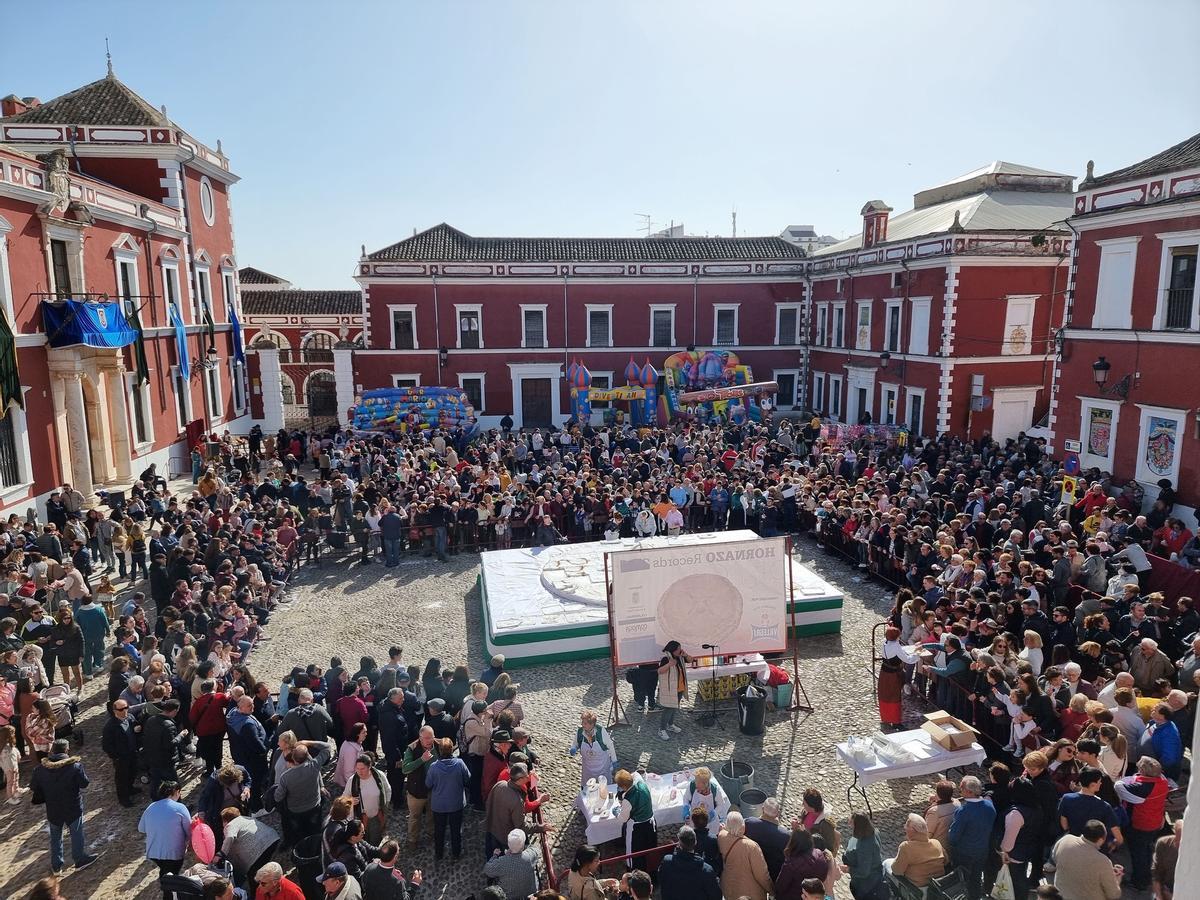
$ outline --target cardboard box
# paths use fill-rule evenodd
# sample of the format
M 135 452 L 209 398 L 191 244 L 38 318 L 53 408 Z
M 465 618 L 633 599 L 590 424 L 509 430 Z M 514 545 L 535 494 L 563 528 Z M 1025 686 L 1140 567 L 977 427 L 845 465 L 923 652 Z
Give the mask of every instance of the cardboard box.
M 938 711 L 924 715 L 925 720 L 921 729 L 928 733 L 936 744 L 949 751 L 955 751 L 969 748 L 976 740 L 978 733 L 973 727 L 944 711 Z

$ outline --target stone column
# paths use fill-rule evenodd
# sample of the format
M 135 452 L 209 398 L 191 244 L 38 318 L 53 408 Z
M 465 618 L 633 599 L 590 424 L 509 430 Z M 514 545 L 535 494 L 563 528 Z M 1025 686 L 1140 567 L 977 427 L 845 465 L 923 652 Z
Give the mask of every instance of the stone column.
M 265 432 L 276 432 L 284 426 L 284 412 L 282 392 L 280 358 L 278 348 L 263 348 L 258 350 L 260 365 L 260 381 L 262 394 L 263 414 L 262 426 Z
M 84 496 L 86 505 L 91 506 L 96 503 L 97 498 L 94 492 L 93 473 L 88 444 L 86 413 L 80 373 L 70 373 L 64 376 L 64 399 L 67 416 L 67 436 L 71 466 L 71 475 L 70 484 Z
M 94 390 L 94 400 L 89 402 L 85 399 L 89 420 L 94 426 L 94 432 L 91 436 L 95 446 L 93 456 L 95 481 L 100 484 L 109 484 L 115 481 L 116 476 L 113 461 L 113 432 L 110 422 L 110 405 L 106 379 L 102 371 L 96 369 L 90 377 Z
M 124 483 L 132 479 L 131 468 L 133 445 L 126 392 L 125 370 L 119 363 L 114 367 L 104 369 L 102 373 L 110 400 L 110 408 L 112 417 L 113 451 L 117 478 Z
M 337 418 L 339 426 L 345 425 L 347 412 L 355 401 L 355 392 L 353 362 L 353 346 L 342 347 L 338 346 L 333 349 L 337 407 Z

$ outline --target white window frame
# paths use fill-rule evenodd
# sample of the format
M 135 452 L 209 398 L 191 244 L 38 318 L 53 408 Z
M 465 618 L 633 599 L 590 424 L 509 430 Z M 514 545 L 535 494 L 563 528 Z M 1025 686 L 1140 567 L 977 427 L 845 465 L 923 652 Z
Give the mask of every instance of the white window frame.
M 174 293 L 174 300 L 181 322 L 184 321 L 182 311 L 183 309 L 179 274 L 180 262 L 177 250 L 169 246 L 163 249 L 159 256 L 159 264 L 163 286 L 163 298 L 165 317 L 165 325 L 170 326 L 170 316 L 171 294 Z M 167 288 L 168 282 L 173 290 Z
M 1095 467 L 1103 471 L 1112 472 L 1114 468 L 1119 420 L 1122 405 L 1121 401 L 1077 395 L 1080 402 L 1080 421 L 1079 440 L 1081 447 L 1079 455 L 1081 466 L 1085 468 Z M 1090 411 L 1094 408 L 1111 412 L 1111 424 L 1107 452 L 1107 456 L 1099 456 L 1088 451 L 1089 441 Z
M 661 312 L 666 312 L 670 314 L 671 327 L 670 338 L 670 342 L 666 347 L 674 347 L 676 344 L 676 304 L 652 304 L 649 308 L 649 339 L 647 343 L 648 347 L 659 347 L 654 342 L 654 322 L 655 314 Z
M 461 372 L 457 374 L 459 387 L 465 394 L 464 380 L 471 379 L 478 379 L 480 383 L 480 405 L 475 408 L 475 415 L 478 417 L 485 414 L 484 406 L 486 403 L 486 373 L 482 372 Z
M 462 333 L 461 321 L 464 314 L 474 313 L 478 326 L 478 349 L 484 349 L 483 318 L 483 304 L 460 304 L 454 304 L 455 318 L 456 349 L 476 349 L 474 348 L 464 348 L 462 344 Z
M 216 423 L 224 420 L 224 407 L 221 374 L 221 366 L 217 365 L 210 368 L 205 368 L 202 372 L 205 384 L 204 392 L 206 405 L 211 422 Z
M 1119 238 L 1094 241 L 1100 249 L 1100 258 L 1097 268 L 1097 278 L 1091 327 L 1097 329 L 1129 329 L 1132 325 L 1132 311 L 1136 286 L 1136 269 L 1138 258 L 1138 245 L 1142 239 L 1139 235 Z M 1101 316 L 1101 294 L 1102 282 L 1101 277 L 1104 270 L 1104 258 L 1107 253 L 1123 252 L 1128 250 L 1132 252 L 1128 304 L 1127 308 L 1119 312 L 1113 311 L 1108 314 L 1112 316 L 1112 322 Z
M 521 347 L 534 349 L 527 343 L 526 324 L 526 313 L 535 312 L 540 314 L 542 318 L 542 325 L 543 339 L 540 349 L 549 348 L 548 321 L 548 304 L 519 304 L 520 316 Z
M 1153 327 L 1157 330 L 1165 329 L 1167 306 L 1166 292 L 1169 286 L 1171 250 L 1175 248 L 1196 245 L 1198 250 L 1198 260 L 1200 260 L 1200 229 L 1191 231 L 1162 233 L 1155 236 L 1161 241 L 1161 257 L 1156 309 Z M 1192 322 L 1189 330 L 1200 330 L 1200 272 L 1194 282 L 1192 308 Z
M 127 405 L 129 417 L 129 433 L 135 456 L 139 456 L 151 448 L 154 442 L 154 418 L 151 405 L 150 379 L 141 385 L 137 385 L 137 373 L 128 371 L 125 376 L 127 396 Z M 137 441 L 136 414 L 136 407 L 133 400 L 134 393 L 140 397 L 145 420 L 146 441 Z
M 1188 410 L 1140 404 L 1136 404 L 1140 411 L 1135 477 L 1140 482 L 1151 485 L 1164 478 L 1169 479 L 1173 484 L 1178 485 L 1184 444 L 1188 441 L 1187 424 Z M 1175 419 L 1177 423 L 1177 439 L 1171 471 L 1164 473 L 1151 472 L 1144 464 L 1144 446 L 1148 421 L 1152 416 Z
M 914 432 L 915 436 L 921 436 L 923 429 L 923 421 L 927 413 L 926 396 L 926 389 L 905 385 L 905 410 L 904 425 Z M 917 423 L 917 429 L 912 429 L 913 397 L 919 398 L 921 403 L 921 421 Z
M 796 397 L 801 393 L 801 370 L 797 368 L 773 369 L 773 377 L 777 384 L 781 375 L 791 375 L 793 379 L 793 392 L 789 402 L 785 403 L 780 402 L 780 396 L 777 391 L 775 398 L 776 409 L 783 410 L 792 410 L 796 408 Z
M 880 382 L 879 424 L 900 425 L 900 385 L 895 383 Z M 891 398 L 891 422 L 888 421 L 889 394 Z
M 843 302 L 832 304 L 831 316 L 830 317 L 832 346 L 836 348 L 845 348 L 846 310 L 847 304 Z M 839 316 L 841 320 L 839 328 L 838 322 Z
M 229 367 L 230 387 L 235 415 L 240 415 L 245 412 L 246 402 L 245 377 L 245 369 L 241 362 L 235 358 L 228 359 Z
M 210 179 L 205 175 L 201 175 L 198 188 L 200 211 L 203 219 L 207 225 L 211 227 L 215 224 L 216 214 L 215 216 L 216 204 L 215 194 Z
M 189 422 L 193 421 L 194 415 L 190 385 L 190 379 L 183 378 L 178 365 L 172 365 L 170 369 L 171 385 L 175 397 L 174 408 L 180 432 L 184 430 Z M 181 411 L 186 418 L 181 421 L 179 419 Z M 182 411 L 180 401 L 182 397 Z
M 419 350 L 417 314 L 417 304 L 388 304 L 389 337 L 390 348 L 394 350 L 401 349 L 406 350 L 410 348 L 398 348 L 396 341 L 395 318 L 395 312 L 410 312 L 412 319 L 413 341 L 412 350 Z
M 10 402 L 6 415 L 11 417 L 17 460 L 19 482 L 11 486 L 0 485 L 0 508 L 23 501 L 27 497 L 35 482 L 35 476 L 29 440 L 29 428 L 26 410 L 14 400 Z M 30 388 L 22 385 L 22 397 L 26 395 Z M 0 232 L 0 245 L 3 245 L 3 234 Z
M 713 305 L 713 346 L 738 346 L 740 342 L 740 303 L 719 303 Z M 727 343 L 723 343 L 718 340 L 718 328 L 720 312 L 732 312 L 734 317 L 733 340 Z
M 613 344 L 613 304 L 585 304 L 585 347 L 594 347 L 611 348 Z M 591 317 L 593 313 L 604 313 L 607 319 L 607 341 L 602 344 L 593 344 L 591 332 Z
M 596 379 L 603 378 L 607 380 L 608 387 L 599 389 L 608 390 L 612 390 L 614 386 L 615 371 L 591 371 L 592 387 L 596 389 Z M 593 411 L 611 408 L 611 401 L 600 401 L 604 406 L 596 406 L 594 401 L 591 403 Z
M 908 352 L 910 356 L 927 356 L 929 352 L 929 344 L 930 324 L 932 297 L 920 297 L 918 298 L 910 298 L 910 326 L 908 338 Z M 917 328 L 917 323 L 921 317 L 916 312 L 919 308 L 924 310 L 924 329 Z
M 775 305 L 776 310 L 775 317 L 775 334 L 774 345 L 779 346 L 795 346 L 801 343 L 802 302 L 782 302 Z M 781 322 L 781 313 L 786 310 L 795 310 L 795 326 L 794 333 L 786 336 L 782 333 Z
M 1032 354 L 1033 348 L 1033 334 L 1036 315 L 1036 306 L 1039 295 L 1006 295 L 1006 304 L 1004 328 L 1001 338 L 1000 355 L 1005 356 L 1020 356 Z M 1010 340 L 1011 331 L 1009 325 L 1014 312 L 1023 309 L 1028 311 L 1027 319 L 1029 324 L 1029 329 L 1023 344 L 1019 347 L 1013 347 Z
M 903 332 L 903 301 L 899 299 L 892 299 L 885 302 L 885 330 L 883 350 L 893 354 L 901 353 L 904 346 L 902 342 Z M 896 334 L 892 333 L 892 310 L 897 310 L 896 325 Z
M 421 387 L 421 373 L 395 373 L 391 377 L 393 387 L 409 387 L 406 385 L 399 385 L 400 380 L 412 380 L 416 383 L 410 387 Z
M 206 263 L 196 263 L 194 267 L 196 282 L 196 289 L 193 295 L 192 309 L 193 323 L 197 325 L 204 324 L 203 312 L 206 304 L 208 308 L 210 316 L 212 316 L 212 286 L 210 274 L 210 265 Z
M 873 313 L 873 300 L 856 302 L 855 321 L 855 349 L 869 351 L 871 347 L 871 332 Z M 866 322 L 862 322 L 864 310 L 866 314 Z
M 221 317 L 216 309 L 212 310 L 215 323 L 227 323 L 231 320 L 229 310 L 233 309 L 237 313 L 240 321 L 240 311 L 237 307 L 237 289 L 236 270 L 226 265 L 221 265 L 220 270 L 221 283 L 224 302 L 220 310 L 224 317 Z
M 830 417 L 835 421 L 841 421 L 844 415 L 842 400 L 843 376 L 830 374 L 827 383 L 828 396 L 827 405 Z
M 828 400 L 826 392 L 826 374 L 822 372 L 813 372 L 813 388 L 811 400 L 811 406 L 814 413 L 821 414 L 825 414 Z
M 62 241 L 68 245 L 68 264 L 73 279 L 79 282 L 72 285 L 72 293 L 87 294 L 85 271 L 84 244 L 82 230 L 49 224 L 44 225 L 45 236 L 45 255 L 48 274 L 48 283 L 51 294 L 57 294 L 57 286 L 54 279 L 54 268 L 51 241 Z
M 135 298 L 140 295 L 140 274 L 138 270 L 138 259 L 140 254 L 135 247 L 131 250 L 132 240 L 128 235 L 123 235 L 113 245 L 112 250 L 117 300 L 123 299 L 125 294 L 124 276 L 122 262 L 131 265 L 132 283 L 128 292 L 130 296 Z
M 7 235 L 12 229 L 12 225 L 4 217 L 0 215 L 0 306 L 10 325 L 15 335 L 17 332 L 17 328 L 11 283 L 11 276 L 8 255 L 8 240 Z
M 827 346 L 829 332 L 828 328 L 829 314 L 829 304 L 817 304 L 815 346 Z

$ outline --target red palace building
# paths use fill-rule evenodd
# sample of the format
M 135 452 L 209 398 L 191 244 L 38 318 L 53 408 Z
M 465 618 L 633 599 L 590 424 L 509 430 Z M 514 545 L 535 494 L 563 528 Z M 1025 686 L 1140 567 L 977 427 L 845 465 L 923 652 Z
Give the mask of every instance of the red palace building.
M 1055 333 L 1062 322 L 1072 240 L 1064 221 L 1073 211 L 1072 176 L 997 161 L 947 183 L 916 193 L 912 209 L 895 216 L 885 203 L 873 200 L 862 208 L 862 234 L 814 252 L 809 271 L 810 291 L 805 309 L 809 349 L 800 403 L 841 422 L 903 424 L 920 435 L 952 434 L 977 438 L 987 432 L 1001 441 L 1027 429 L 1048 411 Z
M 46 103 L 10 95 L 0 102 L 0 304 L 5 322 L 0 330 L 0 511 L 25 512 L 67 482 L 91 500 L 100 486 L 123 487 L 153 462 L 161 472 L 182 471 L 187 453 L 185 433 L 248 426 L 245 367 L 238 341 L 238 290 L 229 189 L 237 181 L 222 150 L 206 147 L 113 76 L 111 69 L 106 77 Z M 124 346 L 97 346 L 102 340 L 82 329 L 89 315 L 98 329 L 112 328 L 122 314 L 140 334 Z
M 277 350 L 281 406 L 275 409 L 283 424 L 308 422 L 337 416 L 334 364 L 336 346 L 363 348 L 362 293 L 358 290 L 299 290 L 283 278 L 252 267 L 244 267 L 237 273 L 242 295 L 243 326 L 249 350 L 257 359 L 255 365 L 261 365 L 263 350 Z M 251 413 L 258 419 L 264 419 L 261 388 L 251 394 Z M 259 379 L 262 373 L 255 368 L 252 378 Z
M 1157 497 L 1162 479 L 1179 492 L 1175 513 L 1194 523 L 1200 489 L 1200 299 L 1196 271 L 1200 234 L 1200 133 L 1148 159 L 1103 175 L 1094 175 L 1092 164 L 1079 188 L 1069 225 L 1078 233 L 1063 345 L 1057 364 L 1050 423 L 1055 451 L 1078 450 L 1083 467 L 1097 467 L 1121 480 L 1134 479 L 1143 486 L 1148 501 Z
M 584 238 L 480 238 L 442 224 L 360 258 L 357 278 L 364 295 L 365 349 L 353 351 L 353 373 L 338 381 L 339 408 L 346 409 L 359 389 L 395 386 L 460 385 L 488 427 L 510 413 L 517 426 L 559 424 L 568 416 L 569 402 L 565 373 L 573 359 L 587 365 L 594 389 L 625 385 L 624 373 L 632 356 L 641 367 L 648 358 L 658 370 L 667 356 L 688 346 L 733 350 L 757 380 L 777 380 L 781 387 L 780 406 L 791 409 L 801 377 L 804 251 L 778 237 Z

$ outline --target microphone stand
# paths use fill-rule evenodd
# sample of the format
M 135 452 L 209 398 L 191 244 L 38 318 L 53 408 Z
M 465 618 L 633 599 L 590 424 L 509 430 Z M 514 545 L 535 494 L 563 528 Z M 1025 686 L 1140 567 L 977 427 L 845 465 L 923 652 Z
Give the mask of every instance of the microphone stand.
M 717 686 L 718 645 L 712 644 L 706 644 L 701 647 L 712 652 L 712 667 L 710 701 L 710 711 L 699 717 L 697 721 L 702 727 L 712 727 L 716 725 L 718 720 L 717 711 L 717 698 L 716 694 Z

